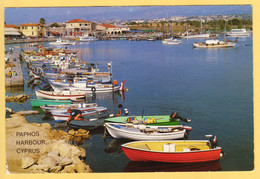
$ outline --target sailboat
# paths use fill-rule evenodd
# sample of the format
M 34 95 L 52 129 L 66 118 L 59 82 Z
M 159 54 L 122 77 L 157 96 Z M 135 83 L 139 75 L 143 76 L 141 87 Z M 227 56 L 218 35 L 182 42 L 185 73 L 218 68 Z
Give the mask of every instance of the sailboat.
M 181 34 L 183 35 L 179 37 L 183 38 L 187 38 L 185 39 L 192 38 L 209 38 L 210 36 L 210 34 L 208 33 L 202 33 L 202 21 L 201 19 L 200 30 L 200 34 L 189 34 L 188 30 L 187 29 L 187 24 L 185 28 L 186 30 L 184 34 Z

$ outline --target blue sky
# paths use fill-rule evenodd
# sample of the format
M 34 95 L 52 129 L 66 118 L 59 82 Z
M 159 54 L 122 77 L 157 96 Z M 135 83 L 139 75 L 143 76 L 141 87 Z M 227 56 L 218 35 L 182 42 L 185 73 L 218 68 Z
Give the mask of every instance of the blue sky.
M 112 7 L 72 7 L 34 8 L 5 8 L 5 20 L 7 24 L 16 24 L 27 23 L 31 22 L 34 23 L 38 23 L 40 18 L 44 16 L 46 23 L 59 22 L 64 22 L 67 20 L 71 20 L 76 18 L 91 21 L 100 21 L 118 19 L 150 19 L 167 17 L 176 16 L 191 16 L 210 15 L 214 15 L 247 14 L 252 14 L 252 6 L 247 5 L 235 6 L 152 6 Z

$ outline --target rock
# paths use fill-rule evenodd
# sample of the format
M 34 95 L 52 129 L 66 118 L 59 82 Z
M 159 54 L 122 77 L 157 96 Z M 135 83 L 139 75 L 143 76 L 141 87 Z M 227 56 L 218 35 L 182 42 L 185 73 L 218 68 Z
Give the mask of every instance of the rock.
M 69 165 L 73 163 L 73 160 L 67 157 L 64 157 L 60 159 L 60 164 L 58 165 L 63 166 Z
M 50 130 L 52 128 L 50 124 L 48 123 L 42 123 L 41 126 L 43 126 L 45 129 Z
M 29 110 L 27 111 L 22 111 L 16 112 L 19 114 L 23 116 L 37 114 L 41 113 L 40 112 L 35 110 Z
M 48 165 L 35 165 L 30 168 L 34 171 L 33 172 L 37 173 L 48 172 L 50 168 Z
M 58 173 L 62 168 L 62 166 L 54 166 L 50 168 L 49 167 L 49 172 L 54 173 Z
M 66 166 L 65 166 L 63 170 L 62 169 L 61 173 L 76 173 L 76 168 L 75 170 L 76 165 L 74 164 Z
M 60 158 L 59 153 L 58 151 L 53 151 L 49 152 L 47 156 L 54 158 L 56 160 L 57 164 L 60 164 L 61 160 L 61 156 Z
M 23 158 L 22 159 L 22 163 L 21 168 L 26 169 L 30 167 L 35 164 L 35 160 L 31 157 L 25 157 Z
M 44 165 L 49 166 L 49 168 L 57 165 L 57 161 L 52 157 L 50 156 L 48 156 L 43 159 L 38 161 L 37 163 L 40 165 Z
M 81 133 L 84 134 L 89 132 L 84 129 L 78 129 L 77 133 Z
M 70 135 L 74 135 L 75 133 L 76 132 L 72 129 L 68 131 L 69 136 Z

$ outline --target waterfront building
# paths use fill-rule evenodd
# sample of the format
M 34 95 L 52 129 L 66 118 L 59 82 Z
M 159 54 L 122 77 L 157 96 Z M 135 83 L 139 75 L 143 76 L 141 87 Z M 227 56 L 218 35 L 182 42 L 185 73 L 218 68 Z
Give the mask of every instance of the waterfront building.
M 95 28 L 95 23 L 92 22 L 79 19 L 73 19 L 75 20 L 67 21 L 66 24 L 66 28 L 65 26 L 67 34 L 67 35 L 72 36 L 76 36 L 92 32 Z
M 130 28 L 126 26 L 120 25 L 114 26 L 116 25 L 106 24 L 99 24 L 101 25 L 97 25 L 96 28 L 97 31 L 102 31 L 107 34 L 110 35 L 114 35 L 126 33 L 130 31 Z
M 14 39 L 21 38 L 22 36 L 22 35 L 19 31 L 19 26 L 10 24 L 9 25 L 5 25 L 4 31 L 5 39 Z
M 41 36 L 42 36 L 42 33 L 44 33 L 44 26 L 42 24 L 34 23 L 30 23 L 26 24 L 21 24 L 20 27 L 20 31 L 23 35 L 28 36 L 36 37 Z

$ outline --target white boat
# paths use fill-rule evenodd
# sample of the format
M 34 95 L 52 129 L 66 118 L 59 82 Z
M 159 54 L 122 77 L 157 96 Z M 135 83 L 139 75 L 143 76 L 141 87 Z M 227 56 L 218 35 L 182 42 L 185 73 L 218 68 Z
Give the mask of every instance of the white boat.
M 82 111 L 89 110 L 90 107 L 95 107 L 98 105 L 95 103 L 77 103 L 73 104 L 68 104 L 54 105 L 50 105 L 40 106 L 41 109 L 47 113 L 61 112 L 65 112 L 68 111 L 66 110 L 70 108 L 72 109 L 76 109 Z
M 250 36 L 251 35 L 251 31 L 247 31 L 246 29 L 233 29 L 229 32 L 225 34 L 228 36 L 236 36 L 234 37 L 243 36 Z
M 58 91 L 60 92 L 54 91 L 50 91 L 36 90 L 36 95 L 38 99 L 47 99 L 64 100 L 73 100 L 83 98 L 87 97 L 85 96 L 87 95 L 83 92 L 79 91 Z
M 61 39 L 57 39 L 55 42 L 51 42 L 48 44 L 53 45 L 75 45 L 76 42 L 75 42 L 68 40 Z
M 141 124 L 137 125 L 126 123 L 128 124 L 116 123 L 105 123 L 105 126 L 109 134 L 114 138 L 122 138 L 134 140 L 164 140 L 177 139 L 184 138 L 186 132 L 186 128 L 185 130 L 182 125 L 168 126 L 148 126 Z
M 94 115 L 107 111 L 107 108 L 105 107 L 99 106 L 101 107 L 90 107 L 88 110 L 82 111 L 82 116 L 83 118 L 89 115 Z M 70 114 L 66 112 L 62 112 L 52 113 L 52 114 L 54 118 L 55 122 L 64 122 L 68 120 L 70 116 Z
M 224 48 L 231 47 L 235 47 L 236 43 L 234 42 L 227 42 L 216 40 L 206 40 L 205 43 L 193 43 L 193 47 L 198 48 Z
M 55 82 L 57 81 L 53 82 L 49 82 L 52 87 L 54 91 L 66 91 L 64 90 L 71 91 L 80 91 L 86 93 L 104 93 L 120 91 L 124 91 L 124 81 L 119 84 L 110 83 L 106 84 L 98 83 L 86 83 L 86 81 L 79 81 L 75 83 Z
M 91 41 L 95 41 L 99 40 L 99 39 L 93 36 L 89 36 L 88 34 L 86 35 L 84 35 L 79 37 L 79 41 L 87 41 L 87 42 Z
M 162 43 L 164 44 L 171 45 L 175 45 L 180 44 L 183 42 L 181 40 L 177 39 L 173 39 L 173 37 L 170 38 L 162 40 Z
M 199 34 L 191 35 L 186 32 L 186 33 L 179 37 L 187 39 L 192 38 L 209 38 L 210 36 L 210 34 Z

